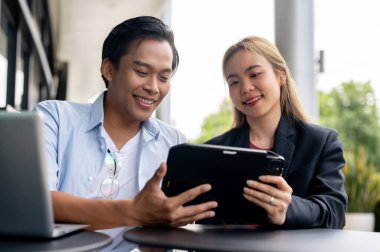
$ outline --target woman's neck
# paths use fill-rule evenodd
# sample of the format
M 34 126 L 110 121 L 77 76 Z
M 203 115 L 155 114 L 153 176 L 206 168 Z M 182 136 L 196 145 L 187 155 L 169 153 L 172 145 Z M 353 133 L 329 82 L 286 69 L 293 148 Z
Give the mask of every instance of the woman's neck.
M 276 129 L 277 129 L 281 117 L 281 113 L 277 113 L 279 114 L 274 114 L 265 116 L 258 118 L 251 118 L 247 117 L 247 121 L 250 128 L 250 142 L 256 146 L 263 149 L 268 149 L 273 148 Z

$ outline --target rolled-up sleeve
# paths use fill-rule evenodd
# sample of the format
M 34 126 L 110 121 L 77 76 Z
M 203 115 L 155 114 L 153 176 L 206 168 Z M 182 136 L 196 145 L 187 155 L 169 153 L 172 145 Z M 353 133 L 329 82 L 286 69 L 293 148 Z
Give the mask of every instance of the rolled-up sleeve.
M 57 157 L 58 139 L 59 130 L 58 113 L 48 102 L 43 102 L 38 104 L 35 108 L 35 110 L 41 118 L 43 122 L 44 148 L 45 146 L 45 160 L 48 177 L 48 182 L 49 190 L 53 191 L 57 191 L 58 178 L 59 174 L 59 169 L 57 161 Z

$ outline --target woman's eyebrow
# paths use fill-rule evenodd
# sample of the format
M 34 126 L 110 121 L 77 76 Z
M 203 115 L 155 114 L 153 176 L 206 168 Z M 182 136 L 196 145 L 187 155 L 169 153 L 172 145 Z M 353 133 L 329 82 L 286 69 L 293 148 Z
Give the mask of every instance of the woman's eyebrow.
M 262 65 L 254 65 L 247 67 L 244 72 L 245 73 L 246 73 L 255 68 L 262 67 Z M 239 76 L 235 73 L 231 73 L 233 74 L 229 74 L 226 78 L 227 81 L 230 77 L 231 78 Z
M 244 72 L 246 73 L 255 68 L 262 67 L 261 65 L 254 65 L 247 67 L 245 71 Z

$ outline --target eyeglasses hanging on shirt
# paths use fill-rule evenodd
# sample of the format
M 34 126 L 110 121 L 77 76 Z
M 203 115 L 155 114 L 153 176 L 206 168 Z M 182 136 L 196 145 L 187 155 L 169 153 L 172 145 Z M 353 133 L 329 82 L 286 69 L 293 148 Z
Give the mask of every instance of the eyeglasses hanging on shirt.
M 118 174 L 120 170 L 121 166 L 121 163 L 116 153 L 112 153 L 108 148 L 107 151 L 105 159 L 105 164 L 107 171 L 107 176 L 102 183 L 100 188 L 101 192 L 105 198 L 109 199 L 113 199 L 118 195 L 119 191 L 119 183 L 117 180 Z

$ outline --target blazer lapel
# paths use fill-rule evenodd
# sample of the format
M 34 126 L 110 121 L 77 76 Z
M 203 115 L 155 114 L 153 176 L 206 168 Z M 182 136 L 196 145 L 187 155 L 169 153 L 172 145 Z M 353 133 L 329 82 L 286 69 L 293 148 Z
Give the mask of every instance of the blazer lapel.
M 276 131 L 275 136 L 274 150 L 273 151 L 282 156 L 285 158 L 284 169 L 282 175 L 284 177 L 286 177 L 288 171 L 290 166 L 295 147 L 294 140 L 293 136 L 295 135 L 295 130 L 291 123 L 285 118 L 287 117 L 282 116 L 280 120 L 279 125 Z

